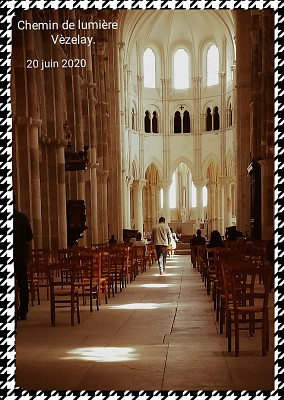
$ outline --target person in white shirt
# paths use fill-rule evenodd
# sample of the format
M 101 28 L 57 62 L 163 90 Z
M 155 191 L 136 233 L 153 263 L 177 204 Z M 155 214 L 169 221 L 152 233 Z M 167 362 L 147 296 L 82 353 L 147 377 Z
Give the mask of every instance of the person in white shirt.
M 164 271 L 165 273 L 166 263 L 167 251 L 168 249 L 170 237 L 170 230 L 169 226 L 165 223 L 165 218 L 160 216 L 159 220 L 159 224 L 158 224 L 152 228 L 152 236 L 151 241 L 155 246 L 158 260 L 159 272 L 162 276 Z

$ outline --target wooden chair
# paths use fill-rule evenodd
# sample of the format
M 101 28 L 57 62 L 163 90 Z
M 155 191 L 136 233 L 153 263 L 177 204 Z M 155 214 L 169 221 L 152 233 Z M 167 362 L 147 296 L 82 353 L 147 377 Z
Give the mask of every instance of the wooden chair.
M 155 247 L 152 243 L 148 243 L 146 246 L 146 256 L 148 267 L 149 268 L 153 265 L 155 261 L 156 253 Z
M 100 247 L 101 259 L 101 277 L 105 279 L 106 279 L 107 284 L 108 296 L 109 299 L 111 296 L 111 291 L 113 297 L 115 296 L 114 283 L 114 277 L 111 271 L 110 264 L 110 254 L 111 250 L 109 246 L 105 246 L 107 247 Z
M 48 249 L 32 249 L 31 251 L 30 258 L 30 262 L 32 265 L 34 277 L 34 279 L 38 281 L 39 288 L 40 287 L 42 287 L 46 288 L 46 297 L 48 301 L 49 299 L 49 291 L 48 276 L 46 270 L 50 257 L 50 253 Z
M 223 334 L 223 328 L 225 321 L 225 297 L 224 288 L 222 283 L 221 268 L 221 263 L 228 263 L 232 262 L 232 265 L 242 265 L 236 263 L 245 261 L 244 253 L 240 253 L 234 249 L 228 248 L 224 248 L 213 248 L 215 260 L 216 279 L 214 283 L 213 292 L 215 292 L 215 296 L 213 295 L 214 301 L 215 299 L 214 305 L 214 309 L 216 309 L 216 321 L 219 322 L 219 328 L 220 334 Z
M 94 250 L 96 251 L 92 251 L 93 257 L 93 275 L 96 280 L 98 283 L 98 295 L 99 305 L 101 305 L 101 300 L 103 294 L 106 305 L 108 302 L 108 291 L 107 280 L 106 278 L 102 276 L 101 261 L 101 252 L 98 250 Z
M 33 307 L 36 299 L 37 298 L 38 305 L 40 305 L 40 288 L 39 281 L 34 271 L 35 269 L 35 263 L 33 259 L 30 259 L 27 266 L 28 284 L 30 295 L 31 306 Z
M 54 328 L 55 324 L 55 316 L 57 308 L 70 308 L 71 325 L 74 326 L 74 317 L 75 311 L 77 314 L 77 322 L 80 323 L 79 293 L 77 288 L 75 287 L 75 283 L 77 272 L 76 267 L 66 259 L 65 261 L 61 261 L 53 264 L 49 264 L 47 270 L 49 282 L 50 292 L 50 306 L 51 324 Z
M 131 253 L 132 251 L 132 267 L 133 273 L 135 277 L 139 274 L 139 269 L 141 274 L 142 273 L 145 271 L 146 271 L 146 250 L 145 246 L 132 246 Z
M 255 329 L 261 329 L 262 333 L 262 355 L 266 356 L 269 349 L 269 334 L 268 311 L 268 305 L 270 289 L 271 271 L 269 268 L 263 269 L 262 273 L 265 277 L 265 283 L 261 292 L 256 290 L 256 276 L 259 275 L 259 268 L 250 263 L 245 266 L 233 267 L 232 263 L 228 264 L 223 263 L 221 267 L 225 291 L 226 313 L 226 327 L 228 342 L 228 351 L 231 352 L 232 336 L 233 326 L 235 334 L 235 357 L 239 356 L 239 335 L 240 329 L 248 329 L 250 336 L 254 335 Z M 255 325 L 260 322 L 260 327 Z
M 207 255 L 206 270 L 206 275 L 205 282 L 207 293 L 209 296 L 211 293 L 211 289 L 214 288 L 214 283 L 217 279 L 216 266 L 216 253 L 215 249 L 218 249 L 216 248 L 207 248 L 206 251 Z
M 122 291 L 123 287 L 125 287 L 126 274 L 125 255 L 125 249 L 122 247 L 117 246 L 111 249 L 110 250 L 110 265 L 109 263 L 110 272 L 114 278 L 114 290 L 116 294 L 117 292 L 118 283 L 119 285 L 120 291 Z
M 71 258 L 71 262 L 76 271 L 75 282 L 75 288 L 77 288 L 79 296 L 81 296 L 83 300 L 83 305 L 86 305 L 86 299 L 89 299 L 90 312 L 94 311 L 93 310 L 93 300 L 97 301 L 96 302 L 96 307 L 99 311 L 99 291 L 98 287 L 99 283 L 98 278 L 94 273 L 93 256 L 92 251 L 78 251 L 78 253 L 74 253 Z

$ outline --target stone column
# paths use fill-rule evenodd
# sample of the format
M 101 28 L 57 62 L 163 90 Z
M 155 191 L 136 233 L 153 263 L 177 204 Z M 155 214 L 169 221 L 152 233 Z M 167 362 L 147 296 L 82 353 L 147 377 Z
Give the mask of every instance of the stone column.
M 217 186 L 217 190 L 218 196 L 217 194 L 218 200 L 217 206 L 218 208 L 218 229 L 221 235 L 225 234 L 224 233 L 224 188 L 222 183 L 218 183 Z
M 142 190 L 146 183 L 146 179 L 140 179 L 142 180 L 137 180 L 133 182 L 134 198 L 134 221 L 136 229 L 138 229 L 143 235 L 143 206 L 142 199 L 143 201 L 142 194 Z
M 199 179 L 195 179 L 194 182 L 194 184 L 196 188 L 197 199 L 196 210 L 196 223 L 198 224 L 204 221 L 204 216 L 203 197 L 203 186 L 205 186 L 207 182 L 205 181 L 207 180 Z
M 261 166 L 261 207 L 264 212 L 262 212 L 261 225 L 261 236 L 262 240 L 266 240 L 271 239 L 273 235 L 271 237 L 271 232 L 269 232 L 269 228 L 268 211 L 267 213 L 268 207 L 268 187 L 267 182 L 267 163 L 265 160 L 262 160 L 258 161 Z
M 29 137 L 30 157 L 30 174 L 31 206 L 33 218 L 33 226 L 34 242 L 35 248 L 42 248 L 42 229 L 41 206 L 40 177 L 39 162 L 39 150 L 38 135 L 40 120 L 30 118 L 29 120 L 28 133 Z M 33 96 L 36 94 L 32 93 L 29 95 Z
M 133 180 L 131 177 L 127 176 L 126 179 L 126 194 L 125 213 L 126 217 L 125 220 L 125 224 L 126 222 L 125 228 L 131 228 L 131 190 L 131 186 L 133 182 Z
M 29 153 L 26 155 L 30 157 L 30 191 L 31 205 L 32 221 L 34 237 L 34 246 L 38 248 L 42 248 L 42 229 L 41 206 L 40 178 L 39 159 L 39 144 L 38 140 L 39 134 L 39 127 L 42 121 L 39 119 L 38 92 L 36 76 L 36 70 L 32 68 L 30 69 L 26 69 L 26 99 L 28 107 L 27 114 L 27 129 Z M 27 30 L 25 33 L 25 44 L 26 58 L 33 59 L 35 53 L 34 32 Z M 26 19 L 31 23 L 33 23 L 33 18 L 32 11 L 26 11 Z
M 232 226 L 232 195 L 231 191 L 232 183 L 232 179 L 225 177 L 222 180 L 223 185 L 224 197 L 224 227 Z
M 153 184 L 151 184 L 150 187 L 150 206 L 151 204 L 150 211 L 150 225 L 153 226 L 156 224 L 157 212 L 157 206 L 156 202 L 157 194 L 157 186 Z
M 168 179 L 164 179 L 161 186 L 163 189 L 163 213 L 166 220 L 166 223 L 170 223 L 171 221 L 170 205 L 169 196 L 169 192 L 172 181 L 173 180 Z

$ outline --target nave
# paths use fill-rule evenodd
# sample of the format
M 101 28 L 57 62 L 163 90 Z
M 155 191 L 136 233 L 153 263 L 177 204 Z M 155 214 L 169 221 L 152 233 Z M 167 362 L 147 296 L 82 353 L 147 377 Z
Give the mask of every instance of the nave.
M 81 307 L 81 323 L 70 327 L 70 311 L 60 311 L 55 328 L 50 325 L 49 303 L 42 294 L 41 304 L 30 308 L 27 321 L 17 321 L 16 348 L 16 386 L 28 390 L 114 390 L 118 391 L 131 390 L 188 390 L 192 391 L 205 390 L 213 391 L 242 390 L 274 390 L 274 377 L 273 292 L 270 297 L 270 349 L 266 358 L 261 356 L 261 339 L 259 330 L 252 339 L 246 332 L 241 332 L 239 358 L 227 352 L 227 341 L 224 335 L 219 335 L 212 299 L 207 293 L 199 273 L 193 267 L 187 255 L 176 255 L 171 259 L 167 258 L 167 270 L 165 276 L 159 276 L 156 262 L 142 274 L 138 275 L 123 291 L 110 298 L 108 304 L 102 303 L 99 311 L 90 312 L 88 306 Z

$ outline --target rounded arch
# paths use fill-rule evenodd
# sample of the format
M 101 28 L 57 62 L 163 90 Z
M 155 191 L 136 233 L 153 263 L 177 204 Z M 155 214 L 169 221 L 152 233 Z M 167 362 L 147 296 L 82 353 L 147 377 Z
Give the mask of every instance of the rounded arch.
M 148 49 L 153 53 L 155 64 L 155 83 L 154 88 L 160 87 L 160 79 L 162 72 L 163 58 L 162 54 L 162 50 L 158 42 L 152 40 L 146 43 L 144 43 L 142 47 L 141 45 L 141 49 L 140 53 L 138 50 L 139 57 L 138 55 L 138 62 L 140 65 L 141 74 L 143 75 L 145 80 L 144 72 L 145 70 L 144 57 L 145 53 Z M 148 88 L 144 85 L 143 84 L 144 90 Z
M 220 71 L 221 61 L 221 57 L 222 53 L 220 48 L 218 45 L 217 41 L 212 37 L 208 37 L 201 41 L 199 48 L 200 56 L 199 54 L 200 66 L 200 71 L 202 78 L 202 85 L 203 87 L 207 87 L 207 58 L 208 52 L 212 45 L 217 47 L 219 57 L 218 58 L 218 71 Z M 220 84 L 219 78 L 217 84 Z

